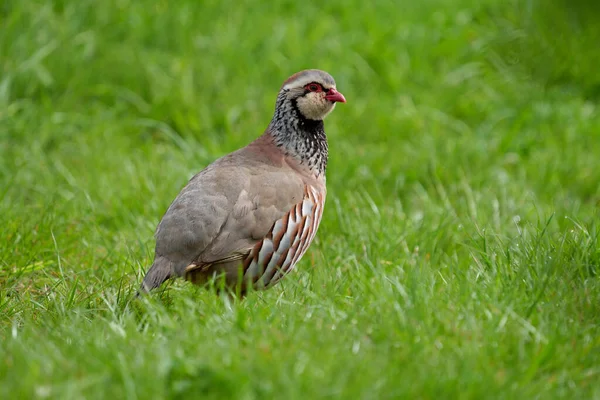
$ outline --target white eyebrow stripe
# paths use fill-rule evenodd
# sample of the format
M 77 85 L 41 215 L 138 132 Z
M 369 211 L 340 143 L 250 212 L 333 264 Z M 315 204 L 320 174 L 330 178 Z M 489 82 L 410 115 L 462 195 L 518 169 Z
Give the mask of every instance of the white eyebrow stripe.
M 283 90 L 288 90 L 292 88 L 302 87 L 312 82 L 321 83 L 324 88 L 329 89 L 334 86 L 327 83 L 322 82 L 321 75 L 314 73 L 309 73 L 290 82 L 283 86 Z

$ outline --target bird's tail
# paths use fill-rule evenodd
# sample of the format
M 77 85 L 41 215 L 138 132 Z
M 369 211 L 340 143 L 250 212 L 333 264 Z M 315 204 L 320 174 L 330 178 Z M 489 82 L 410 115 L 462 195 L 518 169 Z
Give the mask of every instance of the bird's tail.
M 164 282 L 171 277 L 172 270 L 171 269 L 171 262 L 165 258 L 158 256 L 154 261 L 152 265 L 146 274 L 144 278 L 140 288 L 138 292 L 138 296 L 142 293 L 147 293 L 152 290 L 159 287 Z

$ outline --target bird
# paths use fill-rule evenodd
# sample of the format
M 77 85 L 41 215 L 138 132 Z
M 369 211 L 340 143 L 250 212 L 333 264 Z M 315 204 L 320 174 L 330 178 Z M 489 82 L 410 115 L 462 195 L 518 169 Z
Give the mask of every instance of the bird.
M 223 289 L 234 291 L 243 298 L 249 289 L 262 290 L 272 287 L 293 270 L 314 239 L 322 217 L 326 198 L 326 170 L 328 159 L 328 143 L 324 127 L 324 119 L 335 107 L 337 103 L 347 103 L 344 95 L 338 91 L 333 77 L 326 72 L 315 68 L 297 72 L 284 81 L 277 95 L 274 114 L 264 133 L 245 146 L 216 160 L 192 177 L 172 202 L 160 221 L 154 234 L 156 241 L 153 263 L 144 276 L 138 295 L 149 292 L 170 279 L 181 278 L 200 286 L 212 280 L 221 279 Z

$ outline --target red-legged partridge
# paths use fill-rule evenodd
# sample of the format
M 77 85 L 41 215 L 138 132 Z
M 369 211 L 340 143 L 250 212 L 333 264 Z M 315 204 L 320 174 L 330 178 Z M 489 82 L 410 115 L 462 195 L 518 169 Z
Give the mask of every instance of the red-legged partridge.
M 223 276 L 227 288 L 240 288 L 243 294 L 250 284 L 256 289 L 264 289 L 274 285 L 293 269 L 313 240 L 321 220 L 326 195 L 325 174 L 328 156 L 328 147 L 323 120 L 335 107 L 336 102 L 346 102 L 344 96 L 337 91 L 335 81 L 328 73 L 318 70 L 305 70 L 295 74 L 285 81 L 277 97 L 274 115 L 265 133 L 248 145 L 215 161 L 192 178 L 175 199 L 166 212 L 156 230 L 155 258 L 142 283 L 141 291 L 146 292 L 158 287 L 170 277 L 183 277 L 199 285 L 217 276 Z

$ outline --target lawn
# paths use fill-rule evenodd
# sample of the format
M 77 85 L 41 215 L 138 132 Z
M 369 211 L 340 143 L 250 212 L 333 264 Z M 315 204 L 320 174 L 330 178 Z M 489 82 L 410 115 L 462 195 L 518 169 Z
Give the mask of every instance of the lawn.
M 582 0 L 427 0 L 412 2 L 346 0 L 337 4 L 311 0 L 272 2 L 260 1 L 4 0 L 0 5 L 0 398 L 96 398 L 385 399 L 389 398 L 450 399 L 600 399 L 600 51 L 600 9 Z M 276 93 L 285 78 L 304 67 L 330 71 L 347 100 L 326 121 L 330 152 L 327 204 L 317 238 L 294 273 L 270 291 L 250 293 L 242 302 L 230 302 L 207 289 L 176 281 L 142 299 L 132 299 L 154 254 L 153 230 L 173 198 L 196 171 L 261 134 L 272 116 Z

